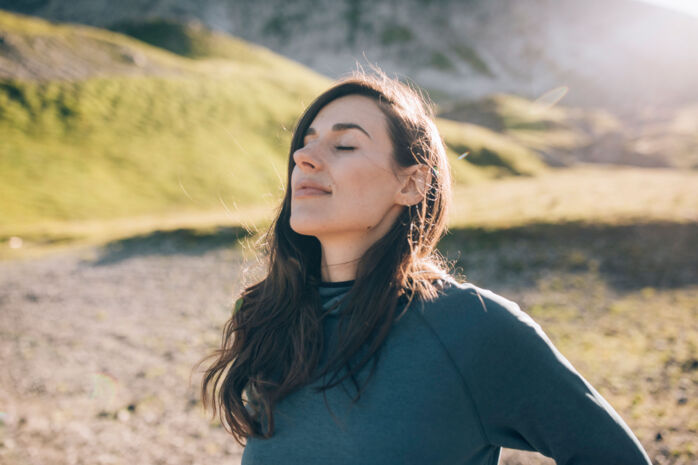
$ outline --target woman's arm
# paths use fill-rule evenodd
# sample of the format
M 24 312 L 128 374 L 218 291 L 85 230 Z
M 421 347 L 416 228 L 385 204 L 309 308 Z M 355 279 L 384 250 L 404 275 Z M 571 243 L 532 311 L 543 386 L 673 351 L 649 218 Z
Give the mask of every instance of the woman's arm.
M 482 309 L 475 312 L 475 324 L 469 332 L 472 358 L 463 365 L 469 372 L 464 374 L 479 412 L 484 431 L 490 443 L 508 448 L 537 451 L 554 459 L 558 465 L 651 465 L 650 459 L 638 440 L 624 421 L 608 402 L 584 379 L 554 345 L 539 325 L 514 302 L 485 289 L 480 289 Z

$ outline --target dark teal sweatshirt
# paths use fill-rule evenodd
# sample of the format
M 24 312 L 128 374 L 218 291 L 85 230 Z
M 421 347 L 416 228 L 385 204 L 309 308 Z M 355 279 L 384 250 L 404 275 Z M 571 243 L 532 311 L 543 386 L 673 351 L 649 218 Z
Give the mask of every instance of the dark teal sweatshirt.
M 270 439 L 248 438 L 242 458 L 242 465 L 317 465 L 396 464 L 443 465 L 494 465 L 498 463 L 502 447 L 539 452 L 562 465 L 651 465 L 649 458 L 636 437 L 616 411 L 576 370 L 554 345 L 538 324 L 514 302 L 491 291 L 472 284 L 446 280 L 446 286 L 435 301 L 414 300 L 400 319 L 396 320 L 383 346 L 376 370 L 356 404 L 350 402 L 356 391 L 350 379 L 326 392 L 327 407 L 322 393 L 315 393 L 310 387 L 322 385 L 320 380 L 299 389 L 281 400 L 274 409 L 275 433 Z M 340 306 L 324 319 L 326 341 L 332 340 L 341 306 L 341 299 L 355 281 L 321 283 L 319 290 L 324 310 L 339 301 Z M 370 361 L 358 375 L 362 387 L 371 366 Z

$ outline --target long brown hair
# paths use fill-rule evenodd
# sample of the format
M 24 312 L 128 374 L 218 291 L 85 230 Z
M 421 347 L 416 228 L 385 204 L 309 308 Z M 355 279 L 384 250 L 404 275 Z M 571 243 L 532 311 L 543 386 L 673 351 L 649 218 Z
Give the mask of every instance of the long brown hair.
M 338 97 L 355 94 L 372 97 L 385 116 L 396 162 L 401 168 L 421 163 L 430 167 L 425 197 L 418 203 L 405 208 L 390 230 L 367 250 L 358 263 L 355 282 L 344 298 L 336 349 L 330 356 L 320 376 L 333 372 L 329 381 L 316 390 L 324 392 L 350 376 L 358 392 L 353 401 L 357 401 L 374 372 L 382 345 L 395 319 L 399 300 L 406 302 L 405 311 L 414 298 L 430 300 L 437 297 L 440 284 L 450 276 L 447 270 L 450 265 L 436 250 L 436 245 L 447 230 L 446 222 L 452 187 L 450 170 L 444 146 L 433 120 L 433 110 L 424 95 L 414 86 L 389 77 L 379 70 L 373 76 L 359 70 L 338 81 L 313 101 L 298 120 L 291 142 L 285 195 L 274 220 L 265 234 L 264 251 L 268 261 L 265 278 L 243 290 L 231 317 L 223 328 L 222 347 L 204 359 L 217 358 L 204 373 L 201 388 L 204 410 L 209 403 L 223 416 L 237 442 L 243 445 L 242 439 L 250 436 L 267 438 L 273 435 L 274 425 L 272 410 L 276 402 L 292 391 L 312 381 L 323 349 L 321 304 L 317 286 L 320 281 L 321 248 L 317 237 L 299 234 L 290 228 L 291 197 L 290 180 L 294 165 L 293 154 L 301 146 L 306 130 L 322 107 Z M 371 371 L 363 387 L 358 386 L 355 375 L 373 358 Z M 366 354 L 355 365 L 351 363 L 360 350 Z M 262 414 L 268 426 L 263 432 Z M 210 384 L 214 387 L 213 393 L 207 391 Z M 346 366 L 347 373 L 340 376 Z

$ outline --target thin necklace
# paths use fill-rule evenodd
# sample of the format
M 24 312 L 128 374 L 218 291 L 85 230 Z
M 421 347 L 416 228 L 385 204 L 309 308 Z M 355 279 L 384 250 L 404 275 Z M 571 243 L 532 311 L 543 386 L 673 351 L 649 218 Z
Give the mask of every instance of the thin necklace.
M 329 267 L 330 266 L 335 266 L 343 264 L 349 263 L 360 260 L 361 257 L 356 259 L 344 262 L 336 263 L 335 264 L 321 265 L 325 268 Z

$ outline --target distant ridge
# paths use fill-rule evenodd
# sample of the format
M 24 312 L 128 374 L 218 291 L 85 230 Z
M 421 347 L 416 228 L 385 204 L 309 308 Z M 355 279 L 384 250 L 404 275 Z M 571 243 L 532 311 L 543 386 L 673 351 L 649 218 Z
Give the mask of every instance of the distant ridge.
M 563 86 L 568 89 L 563 101 L 567 105 L 605 108 L 627 118 L 641 113 L 652 116 L 660 107 L 698 101 L 698 48 L 687 45 L 698 43 L 698 19 L 636 0 L 498 0 L 379 1 L 345 0 L 298 1 L 204 0 L 193 2 L 186 0 L 129 0 L 118 2 L 103 0 L 37 0 L 5 3 L 3 7 L 51 19 L 109 27 L 124 22 L 158 18 L 175 19 L 181 21 L 198 20 L 209 27 L 268 47 L 329 77 L 336 77 L 352 69 L 355 60 L 378 62 L 385 70 L 409 76 L 436 96 L 463 99 L 477 99 L 493 93 L 514 93 L 534 100 L 550 90 Z

